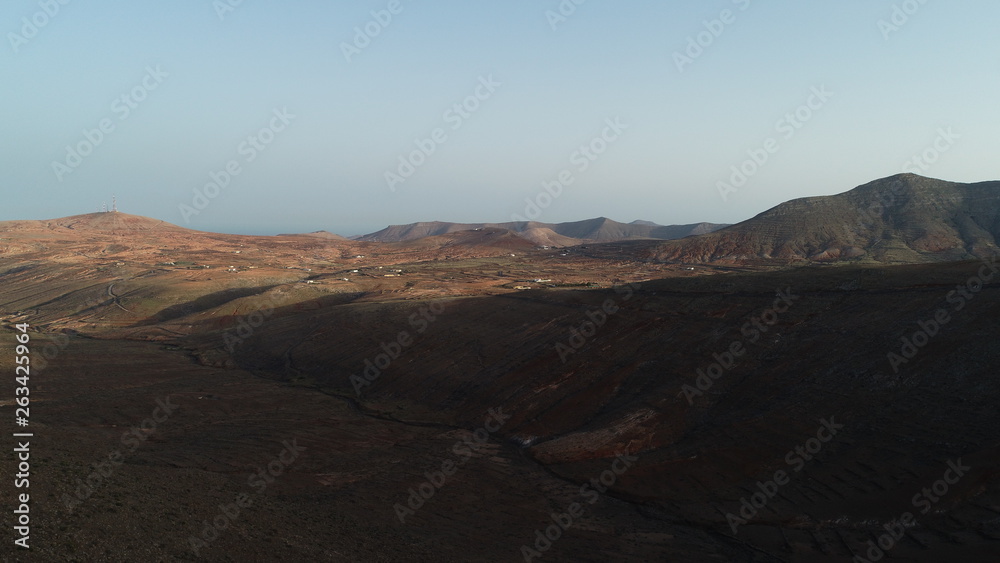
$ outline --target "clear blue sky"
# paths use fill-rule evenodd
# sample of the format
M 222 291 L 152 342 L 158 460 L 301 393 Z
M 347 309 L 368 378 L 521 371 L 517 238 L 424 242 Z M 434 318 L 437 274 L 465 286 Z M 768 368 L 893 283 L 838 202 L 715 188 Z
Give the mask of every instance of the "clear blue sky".
M 606 216 L 623 221 L 643 219 L 664 223 L 738 222 L 790 198 L 843 192 L 867 181 L 901 172 L 907 160 L 937 145 L 947 149 L 924 174 L 954 181 L 998 180 L 1000 61 L 996 28 L 1000 7 L 994 0 L 929 1 L 857 0 L 801 3 L 789 0 L 619 1 L 586 0 L 554 28 L 546 11 L 558 12 L 561 0 L 401 0 L 392 21 L 348 60 L 342 49 L 390 0 L 269 2 L 248 0 L 221 16 L 212 0 L 69 2 L 50 18 L 38 0 L 6 0 L 0 9 L 2 84 L 0 88 L 0 185 L 5 196 L 0 220 L 59 217 L 93 211 L 117 193 L 121 210 L 204 230 L 261 234 L 325 229 L 349 235 L 420 220 L 501 222 L 525 213 L 525 198 L 538 199 L 543 184 L 568 169 L 574 181 L 537 216 L 540 221 L 556 222 Z M 444 139 L 410 177 L 390 190 L 385 175 L 439 127 Z M 723 200 L 716 185 L 770 138 L 774 151 L 741 188 Z M 240 172 L 205 208 L 184 218 L 180 205 L 195 206 L 194 192 L 234 160 Z M 602 134 L 613 117 L 628 126 L 585 171 L 573 152 Z M 727 8 L 733 14 L 702 52 L 679 70 L 675 55 Z M 808 102 L 812 87 L 833 92 L 791 136 L 778 121 Z M 99 129 L 102 123 L 113 128 L 78 164 L 65 147 L 89 147 L 84 130 Z M 500 86 L 482 88 L 466 119 L 445 112 L 466 100 L 490 76 Z M 918 8 L 897 30 L 880 29 L 879 20 L 890 21 L 894 7 Z M 262 152 L 241 143 L 273 124 L 279 129 Z M 272 117 L 283 108 L 295 116 L 287 125 Z M 958 139 L 940 140 L 938 131 L 950 128 Z M 143 101 L 114 101 L 134 91 Z M 42 23 L 35 31 L 22 18 Z

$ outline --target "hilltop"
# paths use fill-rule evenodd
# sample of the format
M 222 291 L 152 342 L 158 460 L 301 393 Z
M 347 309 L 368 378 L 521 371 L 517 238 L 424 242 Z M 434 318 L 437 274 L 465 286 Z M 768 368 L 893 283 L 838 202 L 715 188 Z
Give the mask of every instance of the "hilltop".
M 126 234 L 140 232 L 166 231 L 174 233 L 183 232 L 195 232 L 164 221 L 142 216 L 128 214 L 120 212 L 98 212 L 48 220 L 33 220 L 0 222 L 0 232 L 11 232 L 15 231 L 30 232 L 74 231 L 78 233 L 93 233 Z

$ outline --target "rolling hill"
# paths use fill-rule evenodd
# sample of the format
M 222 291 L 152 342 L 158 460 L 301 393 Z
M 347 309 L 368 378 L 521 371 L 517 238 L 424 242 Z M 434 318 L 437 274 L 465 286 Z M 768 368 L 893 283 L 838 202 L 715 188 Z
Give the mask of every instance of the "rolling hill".
M 644 221 L 638 221 L 628 224 L 602 217 L 581 221 L 552 224 L 535 222 L 479 223 L 421 222 L 403 225 L 394 225 L 373 233 L 357 238 L 362 241 L 383 242 L 397 242 L 480 228 L 500 228 L 510 230 L 540 245 L 559 246 L 569 246 L 589 242 L 612 242 L 625 240 L 652 239 L 669 240 L 711 232 L 725 226 L 710 223 L 664 226 Z
M 886 263 L 915 263 L 963 260 L 997 253 L 1000 234 L 1000 181 L 969 184 L 954 183 L 908 174 L 902 174 L 875 181 L 838 195 L 802 198 L 783 203 L 748 220 L 699 237 L 656 244 L 645 251 L 649 259 L 668 262 L 717 262 L 740 263 L 767 261 L 782 263 L 852 260 Z
M 29 220 L 0 222 L 0 232 L 89 232 L 109 234 L 124 234 L 155 231 L 183 232 L 196 233 L 194 232 L 161 220 L 118 212 L 99 212 L 72 216 L 49 220 Z

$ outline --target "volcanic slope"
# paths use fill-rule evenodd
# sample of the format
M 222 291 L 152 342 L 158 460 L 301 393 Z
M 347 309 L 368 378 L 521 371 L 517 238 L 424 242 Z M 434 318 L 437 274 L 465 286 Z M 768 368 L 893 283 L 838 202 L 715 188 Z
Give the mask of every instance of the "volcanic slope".
M 770 261 L 777 263 L 816 262 L 847 260 L 871 261 L 890 264 L 952 261 L 984 256 L 997 251 L 1000 232 L 1000 181 L 966 184 L 942 181 L 909 174 L 902 174 L 869 183 L 839 195 L 802 198 L 783 203 L 749 220 L 703 236 L 651 245 L 645 255 L 651 259 L 663 261 L 740 263 Z

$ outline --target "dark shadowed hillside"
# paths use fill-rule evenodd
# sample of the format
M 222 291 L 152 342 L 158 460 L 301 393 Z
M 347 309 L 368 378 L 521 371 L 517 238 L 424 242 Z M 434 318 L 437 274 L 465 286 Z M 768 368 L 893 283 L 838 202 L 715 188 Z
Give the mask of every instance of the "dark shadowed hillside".
M 310 314 L 275 319 L 234 353 L 236 364 L 263 376 L 312 385 L 358 404 L 360 409 L 387 420 L 472 427 L 483 412 L 496 407 L 513 414 L 500 433 L 526 456 L 563 478 L 582 484 L 627 450 L 639 460 L 611 489 L 671 530 L 689 526 L 718 535 L 718 550 L 745 544 L 778 560 L 845 561 L 886 523 L 909 510 L 918 514 L 919 525 L 893 555 L 918 562 L 951 553 L 958 560 L 978 560 L 1000 536 L 1000 486 L 993 468 L 1000 460 L 1000 447 L 989 429 L 1000 423 L 995 406 L 1000 389 L 990 374 L 1000 357 L 993 343 L 1000 334 L 996 279 L 955 310 L 954 288 L 974 276 L 989 280 L 990 264 L 968 262 L 898 267 L 809 268 L 782 272 L 665 280 L 604 291 L 532 292 L 498 297 L 387 304 L 322 304 Z M 948 468 L 944 461 L 957 459 L 973 468 L 932 515 L 922 516 L 911 504 L 912 496 Z M 777 497 L 734 534 L 727 516 L 780 469 L 794 476 Z M 889 359 L 942 306 L 953 313 L 931 341 L 901 364 Z M 801 456 L 789 454 L 819 434 L 825 437 L 819 451 Z M 413 342 L 400 348 L 394 342 L 402 329 L 410 332 Z M 371 322 L 366 332 L 338 330 L 361 322 Z M 206 348 L 198 353 L 207 359 L 218 356 Z M 386 367 L 377 356 L 394 355 Z M 747 551 L 738 560 L 755 560 Z

